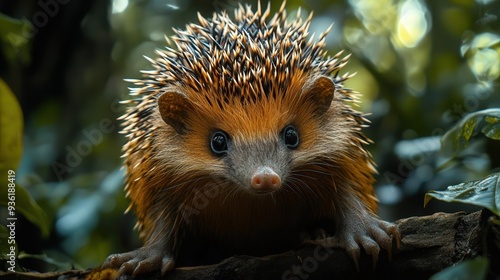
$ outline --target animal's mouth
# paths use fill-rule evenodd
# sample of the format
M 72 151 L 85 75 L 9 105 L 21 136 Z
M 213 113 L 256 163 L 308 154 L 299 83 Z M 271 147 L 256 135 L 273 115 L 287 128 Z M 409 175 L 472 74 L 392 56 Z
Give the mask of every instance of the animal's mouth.
M 255 193 L 259 195 L 263 195 L 272 193 L 276 191 L 276 189 L 268 189 L 264 190 L 252 190 L 254 194 Z

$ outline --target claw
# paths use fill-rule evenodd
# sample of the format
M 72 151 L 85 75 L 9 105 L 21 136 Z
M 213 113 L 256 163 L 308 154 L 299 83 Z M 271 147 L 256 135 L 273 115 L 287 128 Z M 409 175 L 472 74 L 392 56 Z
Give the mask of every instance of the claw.
M 150 259 L 139 261 L 132 273 L 133 276 L 136 276 L 142 274 L 142 273 L 152 271 L 154 266 L 154 262 L 153 264 Z
M 391 233 L 396 242 L 396 248 L 399 249 L 400 249 L 401 243 L 401 238 L 400 233 L 396 226 L 394 226 Z
M 391 236 L 391 241 L 389 247 L 392 247 L 393 241 L 394 239 L 396 242 L 396 248 L 399 249 L 400 247 L 400 241 L 401 239 L 399 231 L 396 225 L 383 221 L 379 221 L 379 227 L 389 235 Z
M 372 256 L 372 269 L 374 270 L 378 261 L 378 257 L 380 250 L 379 244 L 372 239 L 366 236 L 360 240 L 360 242 L 364 249 L 366 253 Z
M 346 248 L 347 253 L 353 260 L 355 264 L 356 268 L 356 269 L 359 273 L 360 270 L 359 267 L 360 249 L 356 243 L 356 247 Z
M 395 225 L 391 225 L 391 227 L 388 232 L 391 234 L 391 246 L 394 242 L 395 241 L 396 243 L 396 248 L 399 249 L 400 249 L 401 243 L 401 237 L 399 231 Z M 392 262 L 392 250 L 387 250 L 389 263 L 390 262 Z
M 162 259 L 161 275 L 164 276 L 168 273 L 166 272 L 168 272 L 174 269 L 175 265 L 175 263 L 174 259 L 169 256 L 167 256 Z
M 136 261 L 133 259 L 129 261 L 124 263 L 120 266 L 119 273 L 121 275 L 129 274 L 134 271 L 134 269 L 136 265 Z

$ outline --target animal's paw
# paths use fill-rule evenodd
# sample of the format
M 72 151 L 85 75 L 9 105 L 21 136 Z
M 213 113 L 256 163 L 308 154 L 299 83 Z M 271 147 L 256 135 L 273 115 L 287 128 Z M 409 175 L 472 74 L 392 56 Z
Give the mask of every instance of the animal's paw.
M 359 266 L 358 262 L 360 255 L 360 250 L 361 246 L 365 250 L 367 254 L 371 255 L 373 260 L 373 268 L 377 264 L 380 247 L 387 251 L 389 255 L 390 260 L 391 256 L 393 240 L 395 240 L 398 249 L 400 245 L 400 236 L 398 228 L 393 224 L 379 219 L 367 213 L 361 216 L 356 215 L 348 219 L 344 218 L 341 222 L 338 221 L 335 236 L 319 239 L 306 241 L 306 243 L 310 243 L 330 248 L 333 247 L 345 249 L 348 254 L 354 261 L 357 269 L 359 270 Z
M 105 261 L 102 266 L 104 268 L 119 268 L 119 274 L 121 275 L 126 274 L 137 275 L 160 270 L 162 275 L 164 275 L 175 267 L 175 262 L 172 254 L 156 246 L 145 246 L 130 252 L 110 255 Z

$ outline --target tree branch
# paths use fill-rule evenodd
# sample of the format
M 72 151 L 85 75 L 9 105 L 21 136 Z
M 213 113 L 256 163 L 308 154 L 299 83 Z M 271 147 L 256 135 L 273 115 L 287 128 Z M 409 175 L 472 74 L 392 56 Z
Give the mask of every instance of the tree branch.
M 181 267 L 170 273 L 166 278 L 175 280 L 196 279 L 285 279 L 293 280 L 306 279 L 375 279 L 379 278 L 388 279 L 427 279 L 436 272 L 456 264 L 465 259 L 473 258 L 482 254 L 484 248 L 488 248 L 488 256 L 493 263 L 500 261 L 500 253 L 493 243 L 494 238 L 490 232 L 489 237 L 487 220 L 490 215 L 485 210 L 468 214 L 463 212 L 449 214 L 439 213 L 430 216 L 406 218 L 397 221 L 402 237 L 401 247 L 393 251 L 392 262 L 386 252 L 381 252 L 377 264 L 373 270 L 371 257 L 362 253 L 360 260 L 360 271 L 356 270 L 354 263 L 342 249 L 327 249 L 311 245 L 305 246 L 302 249 L 264 257 L 234 256 L 214 265 L 193 267 Z M 101 270 L 97 269 L 93 271 L 71 271 L 44 274 L 28 273 L 7 274 L 5 279 L 57 279 L 62 275 L 79 279 L 113 279 L 116 274 L 115 270 Z M 160 279 L 159 274 L 156 273 L 135 279 Z M 490 269 L 490 275 L 500 275 L 499 268 L 493 265 Z

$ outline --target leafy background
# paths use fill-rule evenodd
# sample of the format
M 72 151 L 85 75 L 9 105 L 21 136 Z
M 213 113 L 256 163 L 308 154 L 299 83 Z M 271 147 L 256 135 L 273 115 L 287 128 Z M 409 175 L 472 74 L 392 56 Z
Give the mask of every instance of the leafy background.
M 22 267 L 43 271 L 58 269 L 95 267 L 111 253 L 125 251 L 139 246 L 137 232 L 132 230 L 135 221 L 132 214 L 123 214 L 129 202 L 124 197 L 120 154 L 124 139 L 119 133 L 118 117 L 125 111 L 118 101 L 127 98 L 128 84 L 122 79 L 140 77 L 139 70 L 152 68 L 143 56 L 155 57 L 153 50 L 164 47 L 164 34 L 172 34 L 172 28 L 183 28 L 187 22 L 197 22 L 197 11 L 207 18 L 215 11 L 231 10 L 239 4 L 236 0 L 194 1 L 156 0 L 133 0 L 85 1 L 57 0 L 38 1 L 0 1 L 0 82 L 1 105 L 0 170 L 4 175 L 8 169 L 16 169 L 17 197 L 24 197 L 21 188 L 26 189 L 26 211 L 20 212 L 15 234 Z M 392 0 L 308 1 L 288 0 L 287 9 L 293 16 L 301 6 L 303 16 L 314 10 L 314 19 L 310 29 L 318 34 L 336 22 L 326 41 L 331 55 L 342 49 L 353 55 L 345 71 L 358 72 L 346 85 L 362 93 L 361 111 L 369 112 L 372 125 L 364 131 L 375 143 L 369 147 L 378 166 L 376 190 L 381 202 L 379 215 L 388 220 L 443 211 L 473 210 L 478 208 L 431 202 L 423 209 L 423 196 L 429 190 L 442 190 L 448 186 L 483 178 L 500 168 L 499 120 L 500 96 L 498 92 L 500 69 L 500 4 L 494 0 Z M 492 110 L 476 114 L 476 121 L 459 123 L 465 116 L 483 109 Z M 6 207 L 0 207 L 0 224 L 7 220 Z M 277 10 L 282 1 L 271 1 L 272 11 Z M 5 203 L 3 178 L 0 203 Z M 16 99 L 21 107 L 16 118 Z M 16 96 L 7 102 L 6 96 Z M 255 7 L 257 1 L 248 1 Z

